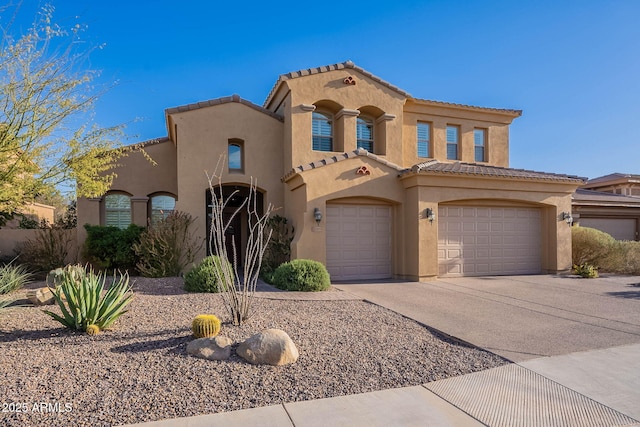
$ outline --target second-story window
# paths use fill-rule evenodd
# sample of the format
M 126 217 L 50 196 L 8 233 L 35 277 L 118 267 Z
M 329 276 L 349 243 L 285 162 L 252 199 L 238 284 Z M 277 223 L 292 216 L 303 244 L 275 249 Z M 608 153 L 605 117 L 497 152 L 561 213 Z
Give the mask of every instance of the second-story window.
M 431 131 L 431 127 L 429 123 L 419 122 L 417 124 L 417 153 L 418 157 L 430 157 L 430 147 Z
M 362 148 L 370 152 L 373 152 L 374 126 L 373 121 L 367 118 L 361 117 L 357 119 L 357 127 L 356 131 L 357 145 L 358 148 Z
M 486 129 L 474 129 L 474 146 L 475 154 L 474 152 L 476 162 L 486 162 Z
M 331 115 L 321 112 L 313 112 L 312 119 L 312 149 L 318 151 L 333 151 L 333 121 Z
M 447 144 L 446 148 L 448 160 L 459 160 L 459 126 L 446 126 L 446 140 Z

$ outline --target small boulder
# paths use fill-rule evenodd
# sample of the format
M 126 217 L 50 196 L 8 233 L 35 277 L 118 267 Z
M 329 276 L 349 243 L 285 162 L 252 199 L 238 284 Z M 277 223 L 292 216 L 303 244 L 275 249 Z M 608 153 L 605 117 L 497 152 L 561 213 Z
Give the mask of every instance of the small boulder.
M 47 305 L 51 305 L 55 303 L 55 299 L 53 294 L 49 288 L 45 287 L 43 288 L 37 289 L 29 292 L 27 295 L 28 300 L 33 304 L 37 306 Z
M 278 329 L 267 329 L 249 338 L 240 344 L 236 350 L 237 355 L 249 362 L 253 364 L 284 365 L 296 362 L 300 353 L 293 342 L 286 332 Z
M 215 337 L 209 337 L 201 338 L 191 341 L 187 346 L 187 353 L 197 357 L 212 360 L 225 360 L 229 358 L 231 353 L 231 348 L 233 341 L 229 337 L 217 336 Z

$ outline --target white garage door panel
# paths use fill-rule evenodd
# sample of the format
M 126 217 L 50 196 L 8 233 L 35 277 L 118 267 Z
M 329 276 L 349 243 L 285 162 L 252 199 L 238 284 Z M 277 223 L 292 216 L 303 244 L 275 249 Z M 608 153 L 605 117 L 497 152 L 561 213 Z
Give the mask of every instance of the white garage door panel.
M 478 207 L 447 206 L 440 207 L 438 220 L 439 228 L 438 256 L 440 276 L 523 274 L 539 273 L 541 269 L 541 210 L 534 208 Z
M 581 218 L 579 222 L 581 226 L 593 228 L 600 230 L 609 234 L 618 240 L 635 240 L 636 224 L 635 219 L 600 218 Z
M 327 267 L 332 279 L 341 280 L 379 279 L 391 277 L 391 210 L 389 206 L 375 205 L 327 205 Z

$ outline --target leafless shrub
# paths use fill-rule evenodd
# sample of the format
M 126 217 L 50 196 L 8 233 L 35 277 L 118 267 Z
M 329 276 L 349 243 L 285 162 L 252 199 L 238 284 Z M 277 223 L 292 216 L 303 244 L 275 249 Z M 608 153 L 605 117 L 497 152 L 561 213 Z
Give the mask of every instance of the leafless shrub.
M 207 175 L 211 197 L 211 229 L 209 239 L 209 248 L 211 253 L 230 260 L 232 264 L 232 269 L 223 268 L 214 270 L 218 280 L 222 284 L 220 293 L 227 311 L 234 325 L 240 325 L 246 322 L 255 312 L 254 297 L 264 254 L 271 236 L 271 232 L 265 230 L 269 218 L 274 209 L 270 203 L 260 215 L 257 200 L 257 181 L 252 178 L 249 186 L 248 197 L 234 211 L 228 221 L 224 220 L 223 213 L 236 192 L 225 198 L 222 191 L 222 171 L 227 159 L 222 155 L 212 176 Z M 232 239 L 231 245 L 233 254 L 228 254 L 226 240 L 226 232 L 235 217 L 244 210 L 246 210 L 248 222 L 247 227 L 248 231 L 246 247 L 242 265 L 238 266 L 238 249 Z

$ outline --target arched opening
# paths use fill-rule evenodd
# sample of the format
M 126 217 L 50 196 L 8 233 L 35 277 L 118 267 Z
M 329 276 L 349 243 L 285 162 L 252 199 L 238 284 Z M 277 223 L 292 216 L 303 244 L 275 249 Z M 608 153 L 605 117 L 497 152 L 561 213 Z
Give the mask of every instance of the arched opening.
M 223 220 L 225 224 L 229 224 L 224 237 L 227 254 L 230 262 L 234 263 L 234 251 L 236 257 L 237 267 L 241 266 L 244 261 L 244 254 L 246 246 L 249 229 L 248 225 L 249 219 L 249 214 L 247 208 L 247 201 L 250 189 L 247 185 L 237 184 L 227 184 L 214 188 L 214 193 L 219 198 L 221 197 L 228 202 L 222 213 Z M 206 251 L 207 255 L 214 254 L 215 249 L 210 241 L 212 227 L 212 217 L 211 213 L 212 205 L 212 193 L 209 188 L 205 192 L 206 237 Z M 263 215 L 264 209 L 264 192 L 258 188 L 255 200 L 251 200 L 252 208 L 255 201 L 255 208 L 257 216 Z M 237 210 L 239 212 L 234 215 Z

